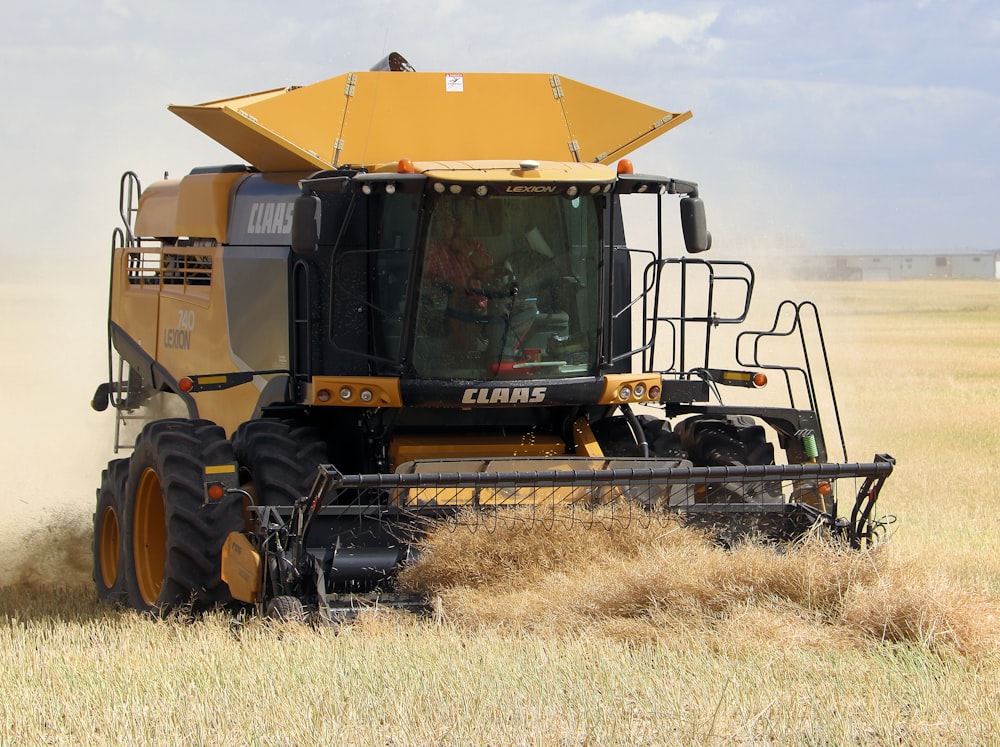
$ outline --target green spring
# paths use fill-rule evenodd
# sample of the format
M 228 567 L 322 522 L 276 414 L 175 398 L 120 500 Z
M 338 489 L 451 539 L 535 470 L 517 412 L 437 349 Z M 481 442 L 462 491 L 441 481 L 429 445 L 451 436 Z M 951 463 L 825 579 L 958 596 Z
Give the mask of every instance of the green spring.
M 818 451 L 815 436 L 813 432 L 808 432 L 802 435 L 802 440 L 803 448 L 806 456 L 810 458 L 814 458 L 818 457 Z

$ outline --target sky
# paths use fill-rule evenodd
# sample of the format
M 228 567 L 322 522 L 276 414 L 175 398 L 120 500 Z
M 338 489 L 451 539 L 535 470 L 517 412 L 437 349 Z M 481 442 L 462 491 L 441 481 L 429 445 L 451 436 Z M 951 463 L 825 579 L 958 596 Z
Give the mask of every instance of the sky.
M 777 0 L 693 3 L 521 0 L 487 3 L 469 0 L 257 1 L 14 0 L 7 3 L 0 38 L 3 178 L 0 187 L 5 219 L 0 255 L 8 265 L 35 257 L 104 257 L 117 217 L 118 184 L 122 171 L 135 170 L 145 183 L 201 165 L 234 162 L 237 158 L 166 110 L 169 103 L 191 104 L 289 85 L 305 85 L 353 70 L 366 70 L 391 50 L 401 52 L 419 72 L 552 72 L 672 111 L 692 110 L 695 117 L 633 154 L 638 170 L 698 181 L 718 252 L 737 255 L 743 252 L 1000 251 L 1000 3 L 957 0 L 819 3 Z

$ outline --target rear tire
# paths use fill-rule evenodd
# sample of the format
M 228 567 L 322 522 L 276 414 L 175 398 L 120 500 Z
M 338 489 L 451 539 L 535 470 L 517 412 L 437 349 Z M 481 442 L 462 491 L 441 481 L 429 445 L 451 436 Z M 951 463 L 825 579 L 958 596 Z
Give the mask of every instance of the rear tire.
M 220 578 L 221 550 L 228 533 L 244 529 L 242 502 L 232 495 L 206 505 L 204 495 L 204 466 L 232 464 L 234 460 L 231 446 L 220 427 L 206 420 L 163 420 L 148 424 L 139 435 L 130 462 L 126 486 L 124 546 L 126 578 L 129 605 L 134 609 L 163 614 L 181 605 L 190 604 L 195 612 L 233 602 L 228 587 Z
M 260 505 L 289 506 L 309 493 L 316 479 L 318 465 L 328 462 L 327 447 L 318 429 L 296 421 L 260 419 L 247 422 L 239 426 L 233 436 L 233 449 L 241 471 L 241 482 Z
M 767 441 L 765 429 L 751 417 L 740 415 L 723 416 L 709 415 L 697 415 L 678 423 L 675 427 L 682 446 L 696 466 L 717 467 L 745 465 L 750 466 L 771 465 L 775 463 L 773 445 Z M 768 482 L 746 482 L 742 483 L 710 483 L 703 486 L 703 502 L 713 503 L 768 502 L 781 501 L 780 483 Z
M 93 575 L 98 603 L 110 606 L 121 606 L 127 602 L 127 591 L 125 565 L 125 554 L 123 550 L 124 508 L 125 485 L 128 473 L 129 459 L 117 459 L 111 461 L 102 473 L 101 485 L 97 493 L 97 504 L 93 519 Z

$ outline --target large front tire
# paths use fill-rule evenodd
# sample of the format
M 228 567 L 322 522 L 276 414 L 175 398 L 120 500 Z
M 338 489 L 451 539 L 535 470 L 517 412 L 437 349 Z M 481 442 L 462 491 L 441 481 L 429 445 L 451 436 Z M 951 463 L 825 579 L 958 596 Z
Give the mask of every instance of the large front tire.
M 98 602 L 110 606 L 120 606 L 127 602 L 127 592 L 123 536 L 125 501 L 125 485 L 128 473 L 128 459 L 117 459 L 109 462 L 107 469 L 103 470 L 101 484 L 97 494 L 97 503 L 93 519 L 93 577 Z
M 125 575 L 129 606 L 140 611 L 163 613 L 188 603 L 196 612 L 231 603 L 232 598 L 220 575 L 222 546 L 229 532 L 244 530 L 242 503 L 237 496 L 225 496 L 220 500 L 206 503 L 204 495 L 204 471 L 206 466 L 234 464 L 232 448 L 220 426 L 204 420 L 163 420 L 148 424 L 138 437 L 130 463 L 125 491 L 124 530 Z

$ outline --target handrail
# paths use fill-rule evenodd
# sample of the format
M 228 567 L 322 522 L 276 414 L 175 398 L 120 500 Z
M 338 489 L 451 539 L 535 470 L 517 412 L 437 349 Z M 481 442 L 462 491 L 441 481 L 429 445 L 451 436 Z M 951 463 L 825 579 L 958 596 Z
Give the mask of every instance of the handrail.
M 120 183 L 119 206 L 120 215 L 124 226 L 127 240 L 124 246 L 133 247 L 139 243 L 134 231 L 133 224 L 138 211 L 138 204 L 142 191 L 141 185 L 138 175 L 131 171 L 125 171 L 122 176 Z

